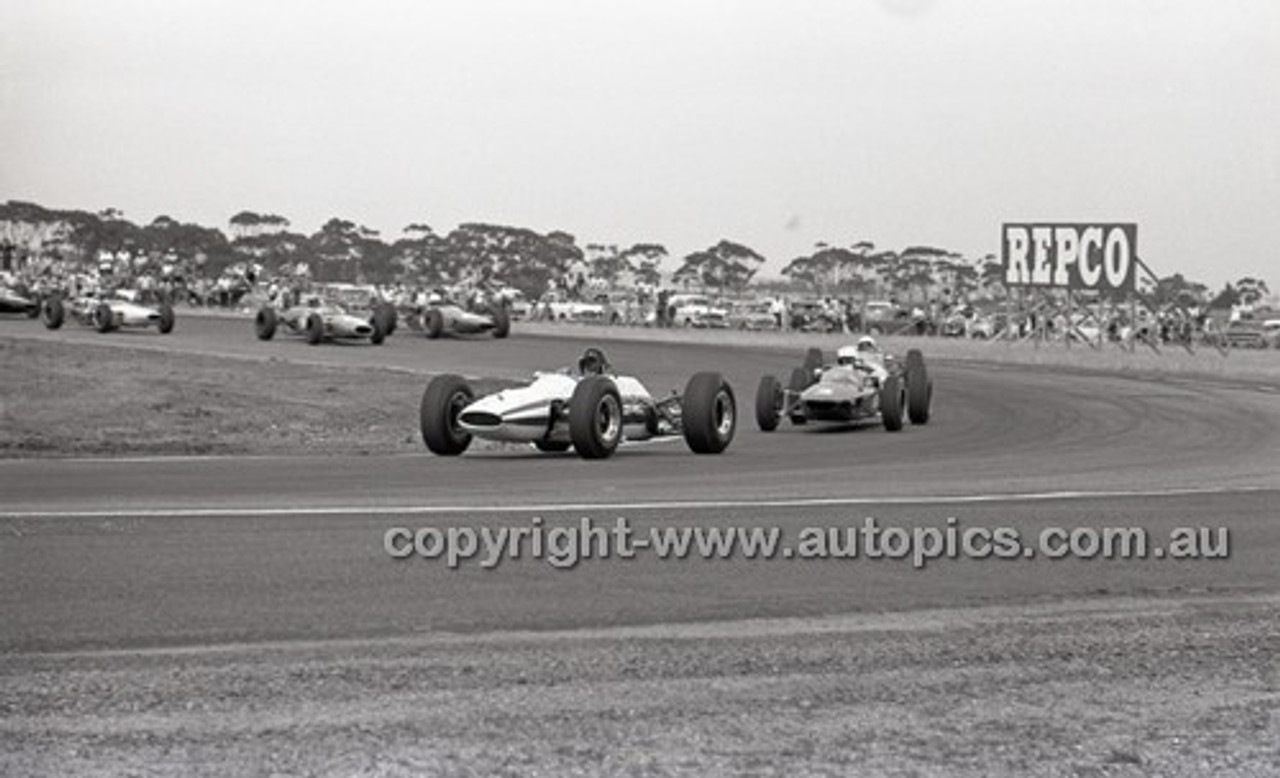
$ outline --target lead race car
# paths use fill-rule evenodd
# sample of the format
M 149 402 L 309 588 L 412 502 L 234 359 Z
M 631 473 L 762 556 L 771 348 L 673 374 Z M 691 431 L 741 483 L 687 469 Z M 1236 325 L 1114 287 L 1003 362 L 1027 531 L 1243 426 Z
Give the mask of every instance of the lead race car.
M 433 379 L 425 389 L 420 408 L 420 430 L 427 448 L 437 455 L 454 456 L 465 452 L 474 437 L 507 442 L 530 443 L 544 452 L 564 452 L 572 448 L 584 459 L 603 459 L 612 456 L 623 440 L 633 441 L 681 434 L 691 451 L 701 454 L 721 454 L 731 443 L 736 427 L 736 401 L 731 387 L 719 373 L 701 371 L 690 378 L 683 394 L 656 400 L 636 377 L 615 374 L 601 350 L 592 347 L 584 353 L 575 370 L 537 373 L 529 384 L 476 398 L 470 385 L 459 375 L 442 375 Z
M 933 387 L 919 349 L 910 349 L 903 361 L 881 351 L 872 337 L 864 337 L 854 346 L 841 347 L 837 352 L 835 365 L 824 365 L 820 349 L 810 349 L 802 367 L 795 368 L 785 389 L 773 374 L 762 377 L 756 395 L 756 419 L 759 430 L 773 432 L 784 416 L 797 426 L 811 421 L 846 423 L 877 418 L 887 431 L 896 432 L 903 428 L 905 418 L 918 425 L 926 424 L 930 419 Z
M 101 293 L 97 296 L 91 295 L 69 298 L 54 294 L 44 300 L 41 311 L 44 324 L 48 329 L 55 330 L 60 328 L 68 317 L 83 325 L 95 328 L 98 332 L 105 333 L 124 328 L 145 328 L 153 326 L 162 334 L 168 334 L 173 330 L 176 318 L 172 307 L 166 303 L 155 306 L 142 305 L 115 294 Z
M 289 334 L 301 336 L 312 346 L 325 341 L 356 341 L 367 340 L 376 345 L 381 345 L 387 335 L 387 319 L 375 312 L 367 318 L 351 314 L 339 302 L 312 297 L 305 304 L 295 305 L 280 311 L 268 304 L 260 308 L 255 318 L 255 333 L 259 340 L 271 340 L 282 325 Z

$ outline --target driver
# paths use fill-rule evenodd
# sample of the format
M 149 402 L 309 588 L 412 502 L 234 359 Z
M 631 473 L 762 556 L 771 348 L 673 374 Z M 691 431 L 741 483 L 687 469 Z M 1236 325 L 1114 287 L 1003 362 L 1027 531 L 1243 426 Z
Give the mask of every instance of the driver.
M 598 348 L 592 347 L 585 350 L 578 362 L 579 373 L 583 376 L 594 375 L 603 375 L 611 368 L 602 350 Z
M 876 386 L 880 386 L 888 376 L 888 372 L 885 368 L 883 362 L 883 355 L 874 339 L 868 336 L 864 336 L 858 342 L 856 346 L 843 346 L 837 350 L 837 364 L 847 366 L 870 378 Z

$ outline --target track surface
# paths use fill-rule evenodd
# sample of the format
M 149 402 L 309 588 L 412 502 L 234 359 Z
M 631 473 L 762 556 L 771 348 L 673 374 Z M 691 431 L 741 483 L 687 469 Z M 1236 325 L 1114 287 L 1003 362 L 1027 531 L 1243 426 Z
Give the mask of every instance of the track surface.
M 951 664 L 981 674 L 991 661 L 1015 676 L 974 694 L 992 700 L 1013 687 L 1028 690 L 991 716 L 993 728 L 1038 694 L 1018 669 L 1044 663 L 1070 676 L 1061 646 L 1095 657 L 1153 657 L 1199 634 L 1222 679 L 1198 665 L 1150 672 L 1176 697 L 1169 727 L 1210 714 L 1187 709 L 1186 696 L 1235 683 L 1262 712 L 1262 725 L 1225 740 L 1244 763 L 1206 761 L 1199 772 L 1247 774 L 1280 761 L 1274 751 L 1277 703 L 1274 652 L 1254 653 L 1275 638 L 1275 603 L 1248 604 L 1280 590 L 1280 399 L 1266 389 L 930 363 L 937 390 L 931 425 L 891 435 L 879 429 L 756 431 L 749 415 L 755 384 L 765 370 L 784 377 L 801 355 L 792 351 L 618 342 L 606 349 L 619 370 L 636 373 L 655 392 L 678 388 L 695 370 L 721 369 L 739 392 L 739 436 L 723 457 L 695 457 L 678 440 L 628 447 L 606 463 L 488 448 L 454 460 L 429 456 L 299 457 L 0 462 L 0 646 L 11 658 L 0 662 L 0 709 L 23 714 L 1 729 L 23 746 L 0 752 L 0 772 L 41 772 L 55 764 L 41 737 L 99 744 L 124 767 L 168 763 L 190 773 L 185 753 L 229 764 L 216 736 L 194 740 L 138 714 L 143 688 L 249 717 L 246 726 L 198 717 L 182 725 L 204 732 L 284 732 L 284 771 L 320 772 L 313 753 L 368 754 L 372 742 L 342 738 L 373 725 L 402 763 L 349 763 L 338 773 L 525 772 L 533 765 L 612 772 L 637 760 L 610 765 L 589 749 L 622 740 L 639 755 L 670 749 L 653 771 L 695 774 L 823 766 L 837 774 L 849 745 L 814 734 L 817 750 L 787 756 L 797 733 L 857 717 L 818 689 L 888 700 L 913 687 L 912 716 L 929 712 L 931 699 L 957 699 L 948 679 L 926 694 L 933 669 Z M 389 526 L 527 526 L 536 515 L 553 525 L 627 517 L 640 531 L 651 526 L 780 526 L 789 537 L 803 526 L 857 527 L 868 516 L 899 525 L 1013 526 L 1030 537 L 1046 526 L 1143 526 L 1159 541 L 1173 526 L 1225 526 L 1231 531 L 1231 558 L 1199 561 L 935 561 L 923 571 L 892 561 L 725 561 L 593 560 L 569 572 L 532 559 L 452 572 L 436 561 L 390 561 L 381 545 Z M 382 348 L 256 342 L 242 321 L 184 318 L 171 338 L 6 325 L 5 334 L 223 355 L 509 377 L 570 363 L 588 342 L 576 336 L 430 342 L 399 332 Z M 878 741 L 876 772 L 946 763 L 940 774 L 1081 774 L 1033 770 L 1037 755 L 1013 745 L 1015 755 L 973 759 L 943 750 Z M 1018 607 L 1003 649 L 998 628 L 963 627 L 961 650 L 915 631 L 954 628 L 908 615 L 986 604 Z M 1133 614 L 1106 617 L 1151 638 L 1138 649 L 1127 632 L 1088 618 L 1045 627 L 1046 604 L 1102 596 L 1140 598 Z M 669 649 L 672 664 L 647 668 L 656 685 L 633 684 L 629 626 L 678 624 L 633 660 L 644 666 Z M 749 628 L 720 644 L 697 637 L 708 623 L 776 618 L 793 637 L 774 645 L 773 627 Z M 456 650 L 485 658 L 475 680 L 452 684 L 435 674 L 471 673 L 430 641 L 451 633 L 474 634 Z M 1167 623 L 1157 603 L 1207 595 L 1227 598 L 1222 625 L 1192 610 Z M 291 730 L 293 717 L 249 690 L 259 685 L 331 722 L 317 729 Z M 219 652 L 226 652 L 239 696 L 285 719 L 260 719 L 229 702 Z M 152 656 L 167 675 L 133 669 L 130 651 L 173 646 L 179 652 Z M 1084 768 L 1136 764 L 1112 743 L 1083 760 Z M 598 634 L 552 633 L 551 642 L 507 645 L 502 633 L 605 629 Z M 598 726 L 602 713 L 634 719 L 648 739 Z M 370 676 L 332 699 L 326 673 Z M 855 729 L 865 735 L 897 714 L 879 704 Z M 81 700 L 97 701 L 101 726 L 71 719 Z M 661 725 L 675 713 L 706 708 L 708 721 Z M 175 756 L 138 745 L 145 736 L 188 749 Z M 888 672 L 892 677 L 849 688 L 850 672 Z M 431 692 L 401 687 L 417 672 L 436 678 Z M 1175 758 L 1152 761 L 1166 774 L 1196 774 Z M 1099 733 L 1115 723 L 1110 708 L 1084 720 Z M 764 742 L 759 761 L 707 747 L 746 748 Z M 908 610 L 907 633 L 873 614 Z M 967 744 L 984 733 L 953 721 L 949 730 Z M 553 696 L 536 705 L 519 692 L 525 682 Z M 592 730 L 557 741 L 555 721 Z M 1119 659 L 1111 672 L 1136 679 L 1145 671 Z M 301 677 L 301 701 L 272 684 Z M 426 705 L 450 714 L 430 723 L 411 711 Z M 835 647 L 804 635 L 829 629 L 841 634 Z M 517 733 L 514 753 L 485 732 Z M 1082 680 L 1081 695 L 1108 683 L 1105 675 Z M 795 693 L 815 698 L 814 709 L 793 706 Z M 780 704 L 776 720 L 753 711 Z M 1071 753 L 1064 743 L 1038 758 Z M 1073 635 L 1101 629 L 1090 644 Z

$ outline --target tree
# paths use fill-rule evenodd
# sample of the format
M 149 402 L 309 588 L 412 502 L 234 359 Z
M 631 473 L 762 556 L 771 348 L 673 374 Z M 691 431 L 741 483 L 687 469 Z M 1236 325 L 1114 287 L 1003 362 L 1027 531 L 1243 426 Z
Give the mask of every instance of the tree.
M 1251 306 L 1256 304 L 1269 295 L 1270 291 L 1265 282 L 1261 279 L 1247 276 L 1236 282 L 1235 287 L 1239 295 L 1241 303 Z
M 1224 285 L 1224 287 L 1210 302 L 1208 308 L 1216 310 L 1227 310 L 1237 305 L 1241 302 L 1240 294 L 1232 284 L 1228 283 Z
M 730 288 L 740 291 L 765 262 L 764 257 L 748 247 L 726 240 L 722 240 L 710 248 L 686 256 L 683 264 L 672 277 L 681 282 L 696 282 L 705 287 L 715 287 L 722 290 Z

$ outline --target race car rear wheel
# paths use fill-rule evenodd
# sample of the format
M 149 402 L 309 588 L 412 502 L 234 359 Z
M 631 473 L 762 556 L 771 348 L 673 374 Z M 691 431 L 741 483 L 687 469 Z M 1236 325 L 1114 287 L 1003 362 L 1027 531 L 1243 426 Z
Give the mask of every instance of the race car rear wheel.
M 437 339 L 442 335 L 444 327 L 443 316 L 439 310 L 433 308 L 426 311 L 423 317 L 423 328 L 428 339 Z
M 106 333 L 114 329 L 114 315 L 109 304 L 103 301 L 95 308 L 93 316 L 93 322 L 95 327 L 99 333 Z
M 324 334 L 324 326 L 323 319 L 319 313 L 311 313 L 307 319 L 305 334 L 307 343 L 313 345 L 317 345 L 322 342 Z
M 160 320 L 158 324 L 158 331 L 162 334 L 169 334 L 173 330 L 176 319 L 173 307 L 163 302 L 158 309 Z
M 884 427 L 887 431 L 896 432 L 903 428 L 904 411 L 907 400 L 906 391 L 901 375 L 891 374 L 885 381 L 880 391 L 879 399 L 881 415 Z
M 701 454 L 718 454 L 725 450 L 732 441 L 736 428 L 736 401 L 731 387 L 721 374 L 713 372 L 701 372 L 694 375 L 687 384 L 682 405 L 683 432 L 687 444 L 692 451 Z
M 622 437 L 623 420 L 621 399 L 614 382 L 606 376 L 587 376 L 578 383 L 571 398 L 569 408 L 569 431 L 573 447 L 583 459 L 601 459 L 610 457 L 615 451 Z
M 932 383 L 928 376 L 922 353 L 917 349 L 912 349 L 907 352 L 905 360 L 905 374 L 907 393 L 907 413 L 912 424 L 925 425 L 929 420 L 931 413 Z
M 465 379 L 458 375 L 446 374 L 435 377 L 427 386 L 420 405 L 420 429 L 423 440 L 429 450 L 437 455 L 454 456 L 464 453 L 472 439 L 471 434 L 462 429 L 458 422 L 459 414 L 474 398 L 473 391 Z
M 771 432 L 775 430 L 779 423 L 784 400 L 784 395 L 780 384 L 775 376 L 768 374 L 761 378 L 756 394 L 755 413 L 758 428 L 764 432 Z
M 65 317 L 65 309 L 61 298 L 55 295 L 46 299 L 41 309 L 43 322 L 46 327 L 51 330 L 59 329 L 62 325 Z
M 494 338 L 499 339 L 504 339 L 509 335 L 510 329 L 510 319 L 508 311 L 504 305 L 499 304 L 494 306 L 491 310 L 494 326 L 492 332 Z
M 277 323 L 277 317 L 274 309 L 268 306 L 261 307 L 255 317 L 255 333 L 257 338 L 261 340 L 268 341 L 272 339 L 276 331 Z

